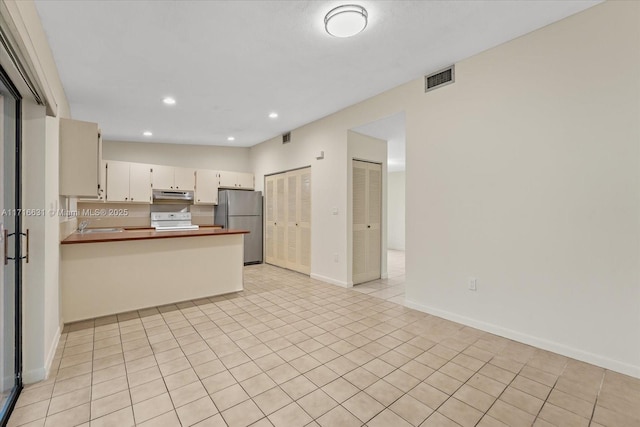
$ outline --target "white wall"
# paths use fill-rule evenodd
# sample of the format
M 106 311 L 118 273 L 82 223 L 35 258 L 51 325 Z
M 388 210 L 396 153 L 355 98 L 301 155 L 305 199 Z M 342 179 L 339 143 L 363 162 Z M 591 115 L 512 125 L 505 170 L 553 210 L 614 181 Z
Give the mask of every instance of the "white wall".
M 60 334 L 59 287 L 59 223 L 58 218 L 45 215 L 23 215 L 23 230 L 29 230 L 30 234 L 29 248 L 29 263 L 23 262 L 23 376 L 26 384 L 44 379 L 53 358 Z M 30 100 L 23 100 L 22 144 L 23 154 L 22 209 L 49 209 L 54 208 L 58 200 L 58 130 L 56 118 L 45 118 L 45 107 L 37 105 Z
M 15 47 L 27 62 L 27 66 L 33 71 L 33 78 L 44 94 L 47 107 L 36 105 L 30 93 L 21 80 L 11 62 L 4 56 L 0 56 L 1 63 L 23 95 L 23 133 L 22 137 L 23 157 L 23 201 L 22 208 L 47 209 L 58 204 L 58 146 L 57 117 L 70 117 L 69 105 L 50 49 L 34 3 L 30 1 L 11 2 L 3 2 L 2 18 L 11 25 L 7 29 L 16 43 Z M 59 219 L 55 217 L 25 217 L 23 223 L 23 230 L 30 228 L 30 262 L 23 265 L 23 378 L 26 383 L 34 382 L 44 378 L 51 363 L 60 334 L 61 319 L 59 313 Z M 45 119 L 45 112 L 55 114 L 57 118 Z
M 389 172 L 387 176 L 388 178 L 388 193 L 387 216 L 388 242 L 388 248 L 396 250 L 405 250 L 405 190 L 406 174 L 403 170 L 402 172 Z
M 406 236 L 407 298 L 413 307 L 628 374 L 640 377 L 640 180 L 638 175 L 640 156 L 640 4 L 636 2 L 607 2 L 456 64 L 456 83 L 425 94 L 422 77 L 291 132 L 292 143 L 282 146 L 278 137 L 252 148 L 251 155 L 258 184 L 263 174 L 311 164 L 313 168 L 312 272 L 336 282 L 347 282 L 346 243 L 347 174 L 344 164 L 347 130 L 401 111 L 406 111 L 407 149 L 406 192 Z M 468 276 L 478 277 L 478 292 L 466 291 Z M 314 161 L 313 152 L 324 149 L 326 160 Z M 332 262 L 333 252 L 340 252 L 340 263 Z M 332 206 L 338 207 L 341 215 L 331 216 Z
M 347 279 L 349 286 L 353 286 L 353 192 L 353 160 L 363 160 L 382 164 L 382 195 L 381 199 L 382 205 L 381 230 L 381 278 L 387 278 L 387 214 L 386 210 L 387 200 L 387 141 L 379 139 L 353 131 L 348 131 L 348 146 L 347 157 L 345 160 L 347 171 L 347 247 Z
M 455 83 L 432 93 L 407 113 L 407 298 L 414 307 L 632 375 L 640 376 L 640 179 L 640 4 L 636 2 L 607 2 L 457 64 Z M 467 291 L 467 280 L 470 275 L 478 279 L 478 292 Z
M 249 155 L 249 148 L 213 146 L 178 144 L 129 142 L 121 141 L 103 141 L 103 159 L 184 167 L 245 172 L 251 172 L 251 165 Z

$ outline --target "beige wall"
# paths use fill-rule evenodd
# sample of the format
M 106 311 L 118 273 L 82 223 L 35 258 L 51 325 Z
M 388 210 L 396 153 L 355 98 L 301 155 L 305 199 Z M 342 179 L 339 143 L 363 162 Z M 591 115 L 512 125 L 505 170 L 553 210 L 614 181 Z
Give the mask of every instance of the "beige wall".
M 348 129 L 404 110 L 407 116 L 406 218 L 407 298 L 413 307 L 631 375 L 640 376 L 640 209 L 638 172 L 640 165 L 640 2 L 607 2 L 456 64 L 456 83 L 425 94 L 422 77 L 291 132 L 292 143 L 282 146 L 277 138 L 251 148 L 257 183 L 264 174 L 309 164 L 314 168 L 312 267 L 316 274 L 338 283 L 348 280 L 347 264 L 333 262 L 332 254 L 338 251 L 345 260 L 347 231 L 346 144 Z M 466 290 L 469 276 L 478 278 L 478 291 Z M 325 160 L 315 161 L 313 153 L 324 149 Z M 331 215 L 331 206 L 338 206 L 340 215 Z
M 416 307 L 640 377 L 640 254 L 639 250 L 640 184 L 638 177 L 640 154 L 640 4 L 636 2 L 608 2 L 462 62 L 456 65 L 456 83 L 435 92 L 408 114 L 407 141 L 407 298 Z M 478 279 L 478 292 L 467 291 L 467 280 L 470 275 Z M 614 66 L 615 78 L 604 78 Z
M 69 105 L 50 49 L 34 3 L 30 1 L 1 1 L 0 6 L 1 19 L 6 25 L 15 50 L 19 53 L 46 102 L 46 107 L 37 105 L 7 56 L 0 55 L 2 65 L 19 89 L 23 97 L 22 147 L 23 151 L 23 209 L 56 208 L 60 201 L 58 195 L 58 138 L 57 131 L 58 117 L 70 117 Z M 55 217 L 32 217 L 24 217 L 23 229 L 30 229 L 30 263 L 23 263 L 23 378 L 26 383 L 37 381 L 45 377 L 51 364 L 60 334 L 61 322 L 59 303 L 59 219 Z M 46 114 L 56 117 L 45 118 Z
M 398 172 L 388 173 L 388 193 L 387 216 L 388 242 L 388 248 L 396 250 L 405 250 L 405 207 L 406 203 L 405 198 L 406 172 Z
M 213 146 L 178 144 L 129 142 L 121 141 L 103 141 L 103 159 L 114 160 L 194 168 L 246 172 L 251 172 L 251 166 L 249 156 L 249 148 Z

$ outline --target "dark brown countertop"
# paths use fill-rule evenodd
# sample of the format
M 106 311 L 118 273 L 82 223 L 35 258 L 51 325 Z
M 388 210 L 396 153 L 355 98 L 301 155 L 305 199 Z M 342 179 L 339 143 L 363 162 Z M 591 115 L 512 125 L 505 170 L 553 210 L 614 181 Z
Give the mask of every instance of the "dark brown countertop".
M 141 240 L 167 238 L 194 237 L 239 234 L 247 234 L 250 232 L 246 230 L 221 229 L 214 226 L 203 226 L 196 230 L 161 231 L 159 232 L 149 228 L 127 229 L 121 232 L 80 233 L 75 232 L 62 241 L 61 244 L 93 243 L 125 241 L 132 240 Z

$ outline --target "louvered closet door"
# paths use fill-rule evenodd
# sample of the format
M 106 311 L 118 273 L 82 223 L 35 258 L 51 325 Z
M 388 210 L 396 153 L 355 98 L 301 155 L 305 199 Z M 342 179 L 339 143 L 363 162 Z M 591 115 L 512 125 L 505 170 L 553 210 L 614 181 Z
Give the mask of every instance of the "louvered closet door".
M 353 252 L 352 275 L 354 284 L 362 283 L 380 278 L 381 264 L 381 208 L 382 172 L 380 164 L 371 163 L 354 160 L 352 177 L 353 185 L 352 193 L 353 197 Z
M 280 174 L 275 176 L 276 209 L 275 228 L 275 242 L 276 254 L 274 264 L 282 267 L 286 267 L 286 238 L 287 222 L 286 224 L 287 204 L 286 183 L 285 174 Z
M 265 244 L 266 248 L 266 262 L 272 264 L 307 274 L 310 274 L 311 259 L 310 255 L 311 247 L 311 168 L 305 168 L 267 177 L 265 182 L 266 214 L 265 220 L 266 228 Z
M 276 263 L 276 238 L 275 240 L 276 232 L 276 206 L 275 191 L 276 181 L 273 175 L 265 178 L 265 262 L 272 264 Z
M 299 176 L 298 171 L 286 172 L 286 187 L 287 209 L 287 233 L 286 238 L 287 242 L 286 267 L 292 269 L 296 270 L 299 262 L 298 259 L 299 252 L 298 225 L 299 197 Z
M 306 168 L 299 171 L 299 206 L 298 229 L 298 271 L 306 274 L 310 274 L 311 258 L 310 260 L 311 244 L 311 168 Z

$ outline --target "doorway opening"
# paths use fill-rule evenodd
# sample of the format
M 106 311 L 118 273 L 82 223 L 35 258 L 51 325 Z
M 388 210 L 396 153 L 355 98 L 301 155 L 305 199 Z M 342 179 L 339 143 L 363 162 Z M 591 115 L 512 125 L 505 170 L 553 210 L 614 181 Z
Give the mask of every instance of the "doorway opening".
M 353 289 L 365 292 L 382 292 L 378 296 L 398 302 L 404 302 L 405 262 L 405 241 L 406 231 L 405 226 L 406 216 L 405 212 L 406 200 L 406 136 L 405 113 L 401 112 L 354 128 L 353 131 L 379 139 L 387 141 L 386 176 L 386 207 L 383 214 L 384 226 L 382 242 L 386 242 L 385 252 L 386 263 L 383 267 L 383 274 L 381 279 L 359 285 Z

